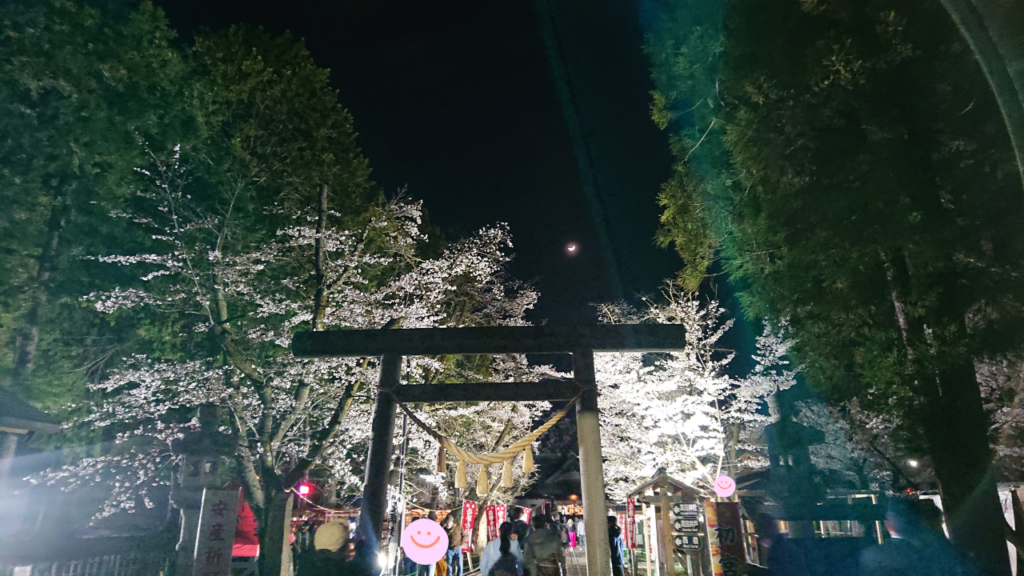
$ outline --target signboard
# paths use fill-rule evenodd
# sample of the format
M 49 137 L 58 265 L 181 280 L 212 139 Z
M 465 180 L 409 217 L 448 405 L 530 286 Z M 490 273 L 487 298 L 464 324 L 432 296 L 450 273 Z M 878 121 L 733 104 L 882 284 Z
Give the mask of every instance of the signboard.
M 627 548 L 632 549 L 636 549 L 636 501 L 632 498 L 628 498 L 626 504 L 626 522 L 624 527 L 625 533 L 625 543 Z
M 485 508 L 485 515 L 487 535 L 487 540 L 489 542 L 498 538 L 498 527 L 496 513 L 496 505 L 487 505 Z
M 692 516 L 695 518 L 699 517 L 700 511 L 700 504 L 695 502 L 690 503 L 675 503 L 672 508 L 672 513 L 677 516 Z
M 672 506 L 672 515 L 674 518 L 672 524 L 674 532 L 678 533 L 691 534 L 700 532 L 701 525 L 700 518 L 700 504 L 695 502 L 677 503 Z
M 505 504 L 496 505 L 496 517 L 497 515 L 496 524 L 498 527 L 506 521 L 506 516 L 507 508 Z
M 719 527 L 716 503 L 710 500 L 706 500 L 704 504 L 710 556 L 711 560 L 712 576 L 724 576 L 723 568 L 721 564 L 721 549 L 718 538 L 718 529 Z
M 675 532 L 686 533 L 696 533 L 700 531 L 700 522 L 697 518 L 692 519 L 686 518 L 684 519 L 678 519 L 673 522 L 673 528 Z
M 218 490 L 204 489 L 197 533 L 193 566 L 193 576 L 231 576 L 232 547 L 234 542 L 240 495 L 240 490 Z
M 685 552 L 696 551 L 700 550 L 702 547 L 702 538 L 698 535 L 691 535 L 682 534 L 674 536 L 674 545 L 677 551 Z
M 530 508 L 524 508 L 523 511 L 523 515 L 522 520 L 529 525 L 532 515 L 532 509 Z
M 478 505 L 476 502 L 464 501 L 461 520 L 461 526 L 464 534 L 472 534 L 472 529 L 477 513 Z M 463 538 L 462 550 L 467 551 L 471 551 L 474 538 L 468 537 Z
M 738 502 L 721 502 L 716 504 L 718 525 L 717 532 L 717 538 L 720 549 L 720 558 L 719 562 L 724 576 L 738 576 L 740 567 L 745 564 L 746 556 L 743 541 L 741 518 Z

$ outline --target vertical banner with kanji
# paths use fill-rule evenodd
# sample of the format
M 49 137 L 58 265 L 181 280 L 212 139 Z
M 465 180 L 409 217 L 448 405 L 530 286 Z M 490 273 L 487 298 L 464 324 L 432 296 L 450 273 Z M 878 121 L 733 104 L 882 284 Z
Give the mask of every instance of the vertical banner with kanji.
M 532 509 L 530 508 L 524 508 L 523 511 L 523 515 L 522 520 L 529 525 L 532 515 Z
M 723 576 L 736 576 L 740 574 L 739 569 L 745 564 L 746 556 L 743 541 L 741 518 L 738 502 L 721 502 L 716 505 L 717 510 L 718 534 L 718 542 L 720 549 L 720 564 Z
M 465 551 L 471 551 L 474 538 L 467 536 L 472 534 L 472 530 L 477 513 L 478 504 L 470 501 L 464 501 L 462 515 L 461 524 L 464 536 L 462 548 Z
M 193 576 L 231 576 L 232 549 L 234 542 L 240 494 L 240 490 L 216 490 L 204 489 L 196 541 L 193 568 Z
M 626 503 L 626 521 L 623 529 L 625 533 L 625 543 L 627 548 L 632 549 L 636 549 L 636 513 L 635 509 L 636 503 L 635 499 L 629 498 Z
M 723 569 L 721 563 L 721 547 L 719 542 L 718 533 L 719 526 L 716 505 L 714 501 L 709 499 L 704 502 L 706 525 L 708 540 L 708 549 L 710 554 L 712 571 L 712 576 L 724 576 Z
M 649 506 L 644 503 L 645 527 L 645 538 L 646 554 L 648 559 L 647 566 L 647 573 L 657 575 L 659 570 L 659 555 L 658 534 L 656 512 L 655 506 Z
M 505 504 L 496 505 L 496 523 L 500 528 L 500 525 L 506 521 L 506 517 L 507 509 Z
M 485 508 L 485 514 L 487 534 L 487 540 L 489 542 L 498 538 L 498 529 L 496 517 L 496 509 L 495 505 L 487 505 Z

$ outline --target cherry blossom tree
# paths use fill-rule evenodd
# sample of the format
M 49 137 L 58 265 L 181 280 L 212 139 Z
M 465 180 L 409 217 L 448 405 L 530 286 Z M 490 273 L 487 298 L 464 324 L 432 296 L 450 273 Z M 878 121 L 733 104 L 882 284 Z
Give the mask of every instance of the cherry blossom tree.
M 786 370 L 785 354 L 789 346 L 782 331 L 768 328 L 758 340 L 757 367 L 746 380 L 729 377 L 727 369 L 735 354 L 717 344 L 734 322 L 725 318 L 725 310 L 715 301 L 702 302 L 696 295 L 685 293 L 675 284 L 668 284 L 660 302 L 646 300 L 643 310 L 620 304 L 598 306 L 603 321 L 677 323 L 686 326 L 686 349 L 672 354 L 600 353 L 595 360 L 602 407 L 602 444 L 606 461 L 606 480 L 611 496 L 620 498 L 661 468 L 702 490 L 709 490 L 716 476 L 726 469 L 734 473 L 741 466 L 754 467 L 766 463 L 752 437 L 768 421 L 762 403 L 766 397 L 793 384 L 795 371 Z
M 246 186 L 240 184 L 211 200 L 196 182 L 186 152 L 179 147 L 164 159 L 154 152 L 152 165 L 139 169 L 141 179 L 134 208 L 113 213 L 142 227 L 153 241 L 151 252 L 96 256 L 101 263 L 138 269 L 138 283 L 88 295 L 85 299 L 104 314 L 144 314 L 174 334 L 160 345 L 125 359 L 121 368 L 92 388 L 96 400 L 79 425 L 117 429 L 116 448 L 108 455 L 84 459 L 48 475 L 43 481 L 68 485 L 112 480 L 115 488 L 104 512 L 133 507 L 139 499 L 149 506 L 148 489 L 167 481 L 176 462 L 170 443 L 198 425 L 193 416 L 198 406 L 212 403 L 225 408 L 220 429 L 233 437 L 237 471 L 260 518 L 267 520 L 273 508 L 286 505 L 290 490 L 313 468 L 331 484 L 351 493 L 360 487 L 377 375 L 377 358 L 296 359 L 287 348 L 295 330 L 337 328 L 375 329 L 400 323 L 403 328 L 524 323 L 523 315 L 536 302 L 537 292 L 505 275 L 512 245 L 506 225 L 483 228 L 473 236 L 450 244 L 433 257 L 423 257 L 422 206 L 403 197 L 374 205 L 358 227 L 335 226 L 341 219 L 330 205 L 330 189 L 321 187 L 317 206 L 264 207 L 281 225 L 273 234 L 248 236 L 254 215 L 238 208 L 252 203 Z M 423 419 L 456 439 L 466 430 L 466 448 L 485 451 L 527 430 L 543 405 L 523 405 L 510 414 L 507 405 L 432 406 Z M 404 371 L 409 383 L 449 381 L 464 378 L 526 379 L 536 373 L 521 356 L 475 359 L 417 358 Z M 413 433 L 410 448 L 422 460 L 437 453 L 422 434 Z

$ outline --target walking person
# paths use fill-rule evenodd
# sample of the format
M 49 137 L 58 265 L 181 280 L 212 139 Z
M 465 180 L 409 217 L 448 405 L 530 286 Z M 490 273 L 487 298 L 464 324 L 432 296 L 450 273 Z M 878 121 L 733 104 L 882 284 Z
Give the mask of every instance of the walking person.
M 568 516 L 566 523 L 566 527 L 568 531 L 570 543 L 570 548 L 577 548 L 577 538 L 576 527 L 577 523 L 574 516 Z
M 549 518 L 542 514 L 536 514 L 530 519 L 533 530 L 526 540 L 524 555 L 524 566 L 527 576 L 561 576 L 566 573 L 565 552 L 560 535 L 556 531 L 546 528 Z
M 447 567 L 447 576 L 462 576 L 462 557 L 463 531 L 461 527 L 461 511 L 457 509 L 445 517 L 443 526 L 448 536 L 449 542 L 449 548 L 446 555 Z
M 608 534 L 613 576 L 624 576 L 623 567 L 625 563 L 625 556 L 624 543 L 622 537 L 622 531 L 618 525 L 616 516 L 608 516 Z
M 550 514 L 549 528 L 556 532 L 559 536 L 562 542 L 563 548 L 568 549 L 570 544 L 570 540 L 567 526 L 561 521 L 561 514 L 556 510 Z
M 512 522 L 503 522 L 499 527 L 499 538 L 491 541 L 485 547 L 481 557 L 480 566 L 480 576 L 522 576 L 523 556 L 523 551 L 518 540 L 518 534 L 514 533 Z
M 582 549 L 586 546 L 585 517 L 580 516 L 577 521 L 577 537 L 579 545 Z
M 509 512 L 509 517 L 513 527 L 513 531 L 517 534 L 519 543 L 520 542 L 524 544 L 529 532 L 529 526 L 521 519 L 523 512 L 522 508 L 514 505 Z

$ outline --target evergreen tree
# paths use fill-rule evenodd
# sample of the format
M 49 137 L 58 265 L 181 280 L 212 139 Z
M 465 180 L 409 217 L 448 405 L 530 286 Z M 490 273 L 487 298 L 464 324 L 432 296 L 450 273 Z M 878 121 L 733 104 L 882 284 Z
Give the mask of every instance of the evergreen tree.
M 139 241 L 104 216 L 125 202 L 134 167 L 145 162 L 139 140 L 201 137 L 204 127 L 188 112 L 187 67 L 181 54 L 171 46 L 174 34 L 167 26 L 161 11 L 147 2 L 130 12 L 107 15 L 96 9 L 66 0 L 37 2 L 10 2 L 0 9 L 0 202 L 0 356 L 0 385 L 12 385 L 46 408 L 55 409 L 82 393 L 86 380 L 98 378 L 115 350 L 130 343 L 111 340 L 109 324 L 79 304 L 77 297 L 109 279 L 81 255 L 103 251 L 105 246 Z M 122 335 L 132 331 L 125 325 Z
M 989 424 L 979 393 L 974 360 L 1020 351 L 1023 287 L 1019 279 L 1024 252 L 1019 226 L 1024 206 L 1012 150 L 992 95 L 971 52 L 940 5 L 927 2 L 847 2 L 843 0 L 753 2 L 736 0 L 727 3 L 726 28 L 697 59 L 688 48 L 704 30 L 671 31 L 671 10 L 654 27 L 649 40 L 658 92 L 655 117 L 672 129 L 678 165 L 663 191 L 663 242 L 675 245 L 686 260 L 685 280 L 697 284 L 716 257 L 743 288 L 742 301 L 749 315 L 789 319 L 808 378 L 836 401 L 857 397 L 865 408 L 898 415 L 906 427 L 918 430 L 928 446 L 954 538 L 988 574 L 1005 574 L 1007 564 L 988 437 Z

